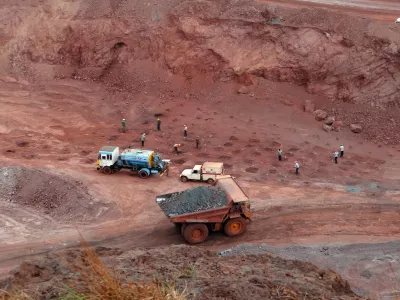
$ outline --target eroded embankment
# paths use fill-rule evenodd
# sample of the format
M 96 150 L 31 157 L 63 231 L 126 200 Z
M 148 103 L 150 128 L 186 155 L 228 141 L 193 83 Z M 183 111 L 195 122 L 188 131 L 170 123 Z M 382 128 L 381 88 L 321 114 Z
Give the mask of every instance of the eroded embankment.
M 380 24 L 367 19 L 356 18 L 318 9 L 289 10 L 247 1 L 234 2 L 226 1 L 176 1 L 169 3 L 127 1 L 114 6 L 105 1 L 100 5 L 94 5 L 93 1 L 61 2 L 57 4 L 38 4 L 33 7 L 23 6 L 2 6 L 2 16 L 3 22 L 0 29 L 2 39 L 1 48 L 3 55 L 1 68 L 3 72 L 37 78 L 69 77 L 97 79 L 124 88 L 140 88 L 141 83 L 137 75 L 142 71 L 136 62 L 143 59 L 152 59 L 173 72 L 190 78 L 200 73 L 222 80 L 238 79 L 248 85 L 254 82 L 249 74 L 280 81 L 292 82 L 306 86 L 310 92 L 325 95 L 329 98 L 375 105 L 399 105 L 400 101 L 398 90 L 400 83 L 400 28 L 394 24 Z

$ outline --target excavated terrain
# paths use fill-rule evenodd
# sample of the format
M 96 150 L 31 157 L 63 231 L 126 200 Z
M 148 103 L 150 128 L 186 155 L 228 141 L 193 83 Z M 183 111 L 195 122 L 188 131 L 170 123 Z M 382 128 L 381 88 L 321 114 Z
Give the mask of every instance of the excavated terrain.
M 171 279 L 200 299 L 270 298 L 317 299 L 359 299 L 349 288 L 361 295 L 379 299 L 397 299 L 399 292 L 400 184 L 400 25 L 395 23 L 400 6 L 395 0 L 336 1 L 338 5 L 319 0 L 318 4 L 291 0 L 216 1 L 196 0 L 147 1 L 131 0 L 3 0 L 0 4 L 0 273 L 0 288 L 20 287 L 39 299 L 53 299 L 60 290 L 55 288 L 77 274 L 70 264 L 80 260 L 79 250 L 53 251 L 78 246 L 82 237 L 90 243 L 121 250 L 98 248 L 101 258 L 129 281 L 150 281 L 154 272 L 162 279 Z M 174 247 L 185 242 L 154 200 L 156 196 L 198 187 L 196 182 L 181 183 L 179 179 L 181 171 L 206 161 L 223 161 L 226 173 L 234 176 L 251 200 L 252 220 L 246 234 L 232 239 L 214 231 L 200 248 Z M 126 170 L 107 176 L 96 171 L 97 150 L 106 145 L 140 148 L 140 135 L 146 132 L 146 148 L 156 150 L 172 161 L 169 176 L 141 179 Z M 342 143 L 346 154 L 335 165 L 332 155 Z M 296 260 L 304 260 L 338 272 L 322 271 L 311 265 Z M 293 261 L 270 257 L 265 252 L 278 253 Z M 127 119 L 127 133 L 120 132 L 121 118 Z M 300 163 L 300 174 L 296 176 L 293 169 L 296 161 Z M 182 144 L 179 155 L 173 152 L 174 143 Z M 283 160 L 278 162 L 276 150 L 283 148 Z M 156 117 L 161 119 L 161 131 L 156 130 Z M 188 124 L 188 137 L 183 137 L 183 125 Z M 195 148 L 195 137 L 200 136 L 200 149 Z M 39 256 L 39 261 L 31 264 L 32 256 Z M 216 250 L 231 256 L 217 256 Z M 22 263 L 18 270 L 9 272 Z
M 386 107 L 390 106 L 399 107 L 400 99 L 398 88 L 400 81 L 400 30 L 399 26 L 377 23 L 369 19 L 348 16 L 314 8 L 294 11 L 256 2 L 242 1 L 206 1 L 202 0 L 157 2 L 125 1 L 116 2 L 87 0 L 34 2 L 19 7 L 18 2 L 3 5 L 1 9 L 1 35 L 2 71 L 6 74 L 22 75 L 34 79 L 69 77 L 98 80 L 124 88 L 139 88 L 144 83 L 137 80 L 138 67 L 137 60 L 152 59 L 175 73 L 191 78 L 197 74 L 204 74 L 223 81 L 238 78 L 249 84 L 247 75 L 251 74 L 269 79 L 305 85 L 310 93 L 323 95 L 328 99 Z
M 268 255 L 259 255 L 220 257 L 214 252 L 186 246 L 175 246 L 150 250 L 138 249 L 125 252 L 118 249 L 100 247 L 95 250 L 106 265 L 121 274 L 126 282 L 132 279 L 141 282 L 175 282 L 178 288 L 186 291 L 187 296 L 191 299 L 302 299 L 362 299 L 351 291 L 347 282 L 334 272 L 321 270 L 309 263 L 286 260 Z M 51 254 L 41 261 L 24 263 L 9 276 L 0 280 L 0 289 L 7 285 L 12 286 L 21 286 L 37 299 L 57 299 L 68 291 L 60 284 L 68 282 L 73 288 L 78 284 L 80 277 L 79 273 L 85 256 L 78 251 L 69 251 L 62 254 Z

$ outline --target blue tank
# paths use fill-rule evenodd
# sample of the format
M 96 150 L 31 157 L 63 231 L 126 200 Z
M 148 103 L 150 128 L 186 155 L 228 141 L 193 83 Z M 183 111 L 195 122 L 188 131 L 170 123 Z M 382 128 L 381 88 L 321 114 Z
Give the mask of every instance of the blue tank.
M 145 178 L 152 174 L 162 173 L 164 171 L 168 168 L 169 160 L 162 160 L 161 155 L 156 152 L 151 150 L 133 149 L 125 149 L 120 155 L 117 162 L 119 168 L 127 168 L 138 172 L 140 177 Z

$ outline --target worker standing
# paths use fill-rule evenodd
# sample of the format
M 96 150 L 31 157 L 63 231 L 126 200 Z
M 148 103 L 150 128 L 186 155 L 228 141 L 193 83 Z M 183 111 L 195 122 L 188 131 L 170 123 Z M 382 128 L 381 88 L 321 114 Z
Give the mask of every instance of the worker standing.
M 295 163 L 296 175 L 299 175 L 299 170 L 300 166 L 298 162 L 296 161 Z
M 343 157 L 344 153 L 344 147 L 342 144 L 340 147 L 340 157 Z
M 334 159 L 336 165 L 338 163 L 338 159 L 339 153 L 340 152 L 336 151 L 334 153 Z
M 282 149 L 279 148 L 278 151 L 278 160 L 281 161 L 282 159 L 282 151 L 283 153 Z
M 200 148 L 199 147 L 200 139 L 198 135 L 196 138 L 196 149 Z
M 141 144 L 143 148 L 144 146 L 144 144 L 146 136 L 144 132 L 141 137 Z
M 161 121 L 159 117 L 157 120 L 157 130 L 160 131 L 161 129 L 160 130 L 161 125 Z
M 184 137 L 187 137 L 187 133 L 188 129 L 186 125 L 184 125 Z
M 123 118 L 121 122 L 122 128 L 122 132 L 124 132 L 125 134 L 126 130 L 126 120 L 124 119 Z

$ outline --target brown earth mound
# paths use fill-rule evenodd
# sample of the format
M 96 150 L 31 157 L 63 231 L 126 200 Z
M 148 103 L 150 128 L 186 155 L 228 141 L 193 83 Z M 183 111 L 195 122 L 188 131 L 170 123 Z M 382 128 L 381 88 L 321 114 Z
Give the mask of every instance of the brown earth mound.
M 88 221 L 114 213 L 115 213 L 116 204 L 112 202 L 108 203 L 96 200 L 89 192 L 87 188 L 79 181 L 38 170 L 20 167 L 2 167 L 0 171 L 0 208 L 8 204 L 31 208 L 47 215 L 54 219 L 62 221 Z
M 13 5 L 2 5 L 2 22 L 0 26 L 1 50 L 0 72 L 31 79 L 68 77 L 99 80 L 120 88 L 141 89 L 146 81 L 143 76 L 148 72 L 139 62 L 145 59 L 151 59 L 176 74 L 182 74 L 189 79 L 198 74 L 205 74 L 218 80 L 237 79 L 246 84 L 256 83 L 249 74 L 279 81 L 292 82 L 306 86 L 309 92 L 348 102 L 366 103 L 378 106 L 400 106 L 400 97 L 397 89 L 400 83 L 400 27 L 319 9 L 290 10 L 254 1 L 212 1 L 196 0 L 190 1 L 176 0 L 165 2 L 132 0 L 116 3 L 110 0 L 89 0 L 85 1 L 42 1 L 38 3 L 23 4 L 13 1 Z
M 343 299 L 362 299 L 352 292 L 347 282 L 334 272 L 322 270 L 311 264 L 297 261 L 287 260 L 269 255 L 220 256 L 216 253 L 199 248 L 184 246 L 172 246 L 172 247 L 147 250 L 139 249 L 123 253 L 117 249 L 99 248 L 95 250 L 105 264 L 117 270 L 122 270 L 121 274 L 125 281 L 130 282 L 175 282 L 178 289 L 187 291 L 189 299 Z M 9 276 L 0 280 L 0 289 L 21 288 L 36 299 L 57 299 L 66 292 L 65 283 L 71 287 L 80 286 L 85 289 L 79 282 L 80 278 L 79 272 L 83 269 L 85 255 L 77 251 L 69 251 L 61 253 L 48 255 L 45 259 L 39 262 L 24 263 Z

